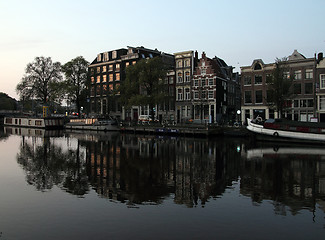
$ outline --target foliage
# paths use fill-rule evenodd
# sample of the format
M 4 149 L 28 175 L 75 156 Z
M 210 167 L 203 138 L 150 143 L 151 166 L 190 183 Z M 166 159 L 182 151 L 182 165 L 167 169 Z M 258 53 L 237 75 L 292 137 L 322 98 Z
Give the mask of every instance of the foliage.
M 156 57 L 151 59 L 144 59 L 140 61 L 136 64 L 131 66 L 128 66 L 126 70 L 126 79 L 121 85 L 119 89 L 121 97 L 120 99 L 123 105 L 128 109 L 132 106 L 139 105 L 149 105 L 150 110 L 150 114 L 153 115 L 153 109 L 156 104 L 162 103 L 165 99 L 167 90 L 163 80 L 166 76 L 167 70 L 167 66 L 160 57 Z
M 286 74 L 290 71 L 289 70 L 287 59 L 287 58 L 278 59 L 278 57 L 275 62 L 275 67 L 273 71 L 272 78 L 271 82 L 267 83 L 269 84 L 269 90 L 267 95 L 268 99 L 268 103 L 279 113 L 279 117 L 280 117 L 287 105 L 287 102 L 293 94 L 292 87 L 293 77 Z
M 89 63 L 89 62 L 85 60 L 82 56 L 80 56 L 73 59 L 62 66 L 62 70 L 65 75 L 65 82 L 64 80 L 65 88 L 65 92 L 68 96 L 69 100 L 76 104 L 77 110 L 80 117 L 80 109 L 82 102 L 86 100 L 86 96 L 87 76 L 87 70 Z
M 16 104 L 16 100 L 8 96 L 7 94 L 0 92 L 0 110 L 15 110 L 17 109 Z
M 61 96 L 62 92 L 60 83 L 62 79 L 61 70 L 61 64 L 58 62 L 52 62 L 52 59 L 49 57 L 36 57 L 34 62 L 27 64 L 25 74 L 20 83 L 16 86 L 16 90 L 22 100 L 34 99 L 40 101 L 44 104 L 50 101 L 62 100 Z

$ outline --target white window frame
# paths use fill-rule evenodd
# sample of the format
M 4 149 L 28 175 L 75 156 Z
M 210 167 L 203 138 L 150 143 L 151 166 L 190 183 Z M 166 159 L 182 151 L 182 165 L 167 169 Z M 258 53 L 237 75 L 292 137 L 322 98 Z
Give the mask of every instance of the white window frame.
M 209 90 L 208 93 L 208 99 L 214 99 L 214 91 L 213 90 Z
M 325 74 L 320 74 L 320 89 L 325 89 Z

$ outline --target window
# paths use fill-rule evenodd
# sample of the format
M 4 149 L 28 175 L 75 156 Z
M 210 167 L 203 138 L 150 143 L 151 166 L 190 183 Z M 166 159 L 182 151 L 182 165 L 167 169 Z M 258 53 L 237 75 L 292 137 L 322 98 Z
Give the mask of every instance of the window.
M 290 77 L 290 73 L 288 72 L 283 72 L 283 78 L 285 79 L 289 79 Z
M 313 83 L 305 83 L 305 94 L 312 94 L 313 92 Z
M 262 68 L 261 64 L 260 63 L 257 63 L 256 65 L 255 63 L 254 70 L 261 70 Z
M 244 85 L 251 85 L 251 76 L 245 76 L 244 79 Z
M 185 67 L 191 66 L 189 64 L 189 60 L 186 60 L 185 63 Z
M 199 92 L 198 91 L 194 91 L 194 99 L 199 99 Z
M 95 81 L 94 77 L 91 77 L 91 83 L 95 83 Z
M 107 66 L 103 66 L 102 72 L 106 72 L 107 70 Z
M 182 73 L 180 72 L 179 71 L 177 81 L 178 83 L 182 83 L 183 82 L 182 77 Z
M 259 90 L 255 92 L 255 103 L 263 103 L 262 92 L 262 90 Z
M 177 67 L 180 68 L 182 67 L 182 61 L 180 59 L 177 63 Z
M 194 86 L 199 86 L 199 81 L 200 80 L 196 79 L 194 81 Z
M 314 106 L 314 102 L 313 99 L 307 99 L 307 106 L 309 107 L 313 107 Z
M 178 89 L 177 94 L 177 99 L 179 100 L 183 100 L 183 96 L 182 89 Z
M 205 79 L 201 79 L 201 85 L 203 88 L 206 84 L 206 80 Z
M 97 76 L 97 78 L 96 83 L 100 83 L 100 76 Z
M 109 71 L 113 71 L 113 65 L 109 65 Z
M 300 83 L 298 84 L 294 84 L 294 94 L 301 94 L 301 84 Z
M 116 64 L 115 67 L 116 71 L 119 71 L 120 69 L 120 64 Z
M 260 75 L 255 75 L 255 84 L 257 85 L 261 85 L 262 83 L 262 76 Z
M 113 74 L 109 74 L 109 82 L 112 82 L 113 80 Z
M 117 51 L 113 51 L 112 53 L 112 57 L 113 59 L 117 58 Z
M 214 91 L 208 91 L 208 97 L 209 99 L 213 99 L 214 97 Z
M 108 61 L 108 52 L 106 52 L 104 53 L 104 57 L 103 61 Z
M 116 79 L 114 80 L 119 81 L 120 81 L 120 73 L 116 73 L 115 75 Z
M 209 79 L 208 80 L 208 84 L 209 86 L 214 85 L 214 82 L 212 78 L 211 78 Z
M 185 90 L 185 100 L 190 100 L 190 90 L 191 89 L 187 88 Z
M 126 67 L 130 66 L 129 65 L 129 62 L 126 62 Z
M 202 100 L 206 99 L 206 91 L 202 91 L 201 94 L 201 99 L 204 99 Z
M 185 72 L 185 78 L 186 82 L 190 82 L 190 73 L 189 72 Z
M 97 57 L 97 61 L 100 62 L 101 60 L 101 54 L 98 54 Z
M 294 80 L 301 80 L 301 70 L 297 70 L 299 71 L 295 71 L 294 74 Z
M 97 71 L 95 72 L 100 73 L 100 67 L 97 67 Z
M 245 97 L 244 101 L 247 105 L 248 104 L 252 103 L 251 91 L 245 91 L 244 99 Z
M 312 79 L 313 77 L 313 69 L 306 69 L 305 75 L 306 74 L 305 78 L 308 79 Z
M 103 85 L 103 95 L 106 95 L 107 91 L 107 85 Z
M 320 87 L 321 89 L 325 89 L 325 74 L 320 74 Z
M 273 79 L 273 78 L 272 74 L 266 74 L 266 83 L 268 84 L 272 83 Z
M 113 84 L 109 84 L 109 90 L 112 91 L 113 91 Z
M 319 110 L 325 110 L 325 96 L 320 96 L 319 101 Z
M 132 61 L 132 65 L 135 65 L 136 63 L 136 61 Z
M 95 94 L 95 89 L 93 85 L 91 88 L 91 96 L 94 96 Z
M 303 99 L 301 99 L 300 102 L 300 107 L 307 107 L 307 100 Z
M 294 100 L 294 108 L 298 108 L 299 106 L 299 101 L 298 100 Z
M 96 94 L 99 95 L 100 95 L 100 89 L 101 91 L 100 86 L 99 84 L 96 88 Z
M 268 103 L 274 102 L 273 101 L 273 94 L 272 90 L 267 90 L 266 95 L 267 93 L 266 100 Z
M 201 69 L 201 75 L 206 75 L 206 69 Z
M 107 76 L 105 75 L 103 75 L 103 82 L 106 82 L 107 80 Z
M 174 77 L 172 76 L 170 76 L 169 80 L 169 84 L 173 84 L 174 82 Z

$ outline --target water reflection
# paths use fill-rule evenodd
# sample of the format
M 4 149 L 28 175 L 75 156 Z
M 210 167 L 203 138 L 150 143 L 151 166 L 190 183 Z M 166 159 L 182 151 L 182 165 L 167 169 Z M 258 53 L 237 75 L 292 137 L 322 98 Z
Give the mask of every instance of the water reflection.
M 240 189 L 242 194 L 251 197 L 255 204 L 259 204 L 264 200 L 273 200 L 274 210 L 275 214 L 285 215 L 289 212 L 294 215 L 298 213 L 303 209 L 307 209 L 314 212 L 317 204 L 324 212 L 325 208 L 325 151 L 322 147 L 302 146 L 294 146 L 278 146 L 274 147 L 266 146 L 247 150 L 246 159 L 243 163 L 241 174 L 241 185 Z
M 22 167 L 26 175 L 26 180 L 28 184 L 35 186 L 36 189 L 40 191 L 47 191 L 53 188 L 55 185 L 74 195 L 82 196 L 89 191 L 89 186 L 84 159 L 84 152 L 80 150 L 80 145 L 78 140 L 75 149 L 66 146 L 64 147 L 60 145 L 56 138 L 45 137 L 47 135 L 40 134 L 44 137 L 40 137 L 34 135 L 28 136 L 23 135 L 22 138 L 19 151 L 17 155 L 17 161 Z
M 264 201 L 269 201 L 274 207 L 274 214 L 286 215 L 290 212 L 293 216 L 305 208 L 314 213 L 316 206 L 325 210 L 325 153 L 322 147 L 317 148 L 306 148 L 291 146 L 258 146 L 248 141 L 241 139 L 221 139 L 211 140 L 188 138 L 174 138 L 132 135 L 121 135 L 117 133 L 88 134 L 76 133 L 65 133 L 63 137 L 31 136 L 22 136 L 17 160 L 24 170 L 26 175 L 26 181 L 40 191 L 47 191 L 55 185 L 70 193 L 81 197 L 88 193 L 91 188 L 95 190 L 100 197 L 123 203 L 130 207 L 137 207 L 141 204 L 161 204 L 166 198 L 172 198 L 175 204 L 185 205 L 190 208 L 200 206 L 204 207 L 208 201 L 222 197 L 226 190 L 233 187 L 234 182 L 240 183 L 240 194 L 251 198 L 254 205 L 259 206 Z

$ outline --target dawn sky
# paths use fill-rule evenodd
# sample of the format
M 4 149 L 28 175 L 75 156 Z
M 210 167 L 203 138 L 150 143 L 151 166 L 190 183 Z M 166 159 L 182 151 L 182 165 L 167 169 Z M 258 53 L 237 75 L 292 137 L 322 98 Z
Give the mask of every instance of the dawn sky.
M 92 1 L 80 0 L 58 0 L 54 1 L 46 0 L 0 0 L 0 92 L 5 92 L 10 96 L 18 99 L 15 89 L 25 72 L 26 65 L 31 62 L 38 56 L 51 57 L 53 61 L 57 61 L 63 64 L 78 56 L 82 56 L 91 63 L 98 53 L 121 48 L 143 46 L 147 48 L 159 50 L 168 53 L 173 53 L 188 50 L 198 50 L 200 56 L 203 50 L 209 58 L 217 56 L 225 60 L 227 64 L 235 67 L 235 71 L 240 71 L 240 66 L 251 65 L 254 59 L 260 58 L 266 63 L 273 62 L 275 58 L 281 58 L 289 55 L 296 49 L 306 57 L 313 57 L 315 53 L 325 52 L 325 43 L 324 18 L 325 0 L 275 0 L 271 1 L 237 0 L 202 0 L 198 1 L 170 0 L 159 1 L 147 0 Z

